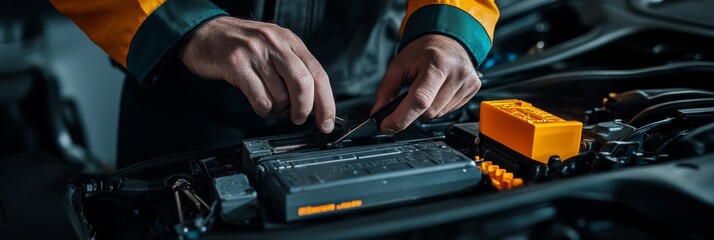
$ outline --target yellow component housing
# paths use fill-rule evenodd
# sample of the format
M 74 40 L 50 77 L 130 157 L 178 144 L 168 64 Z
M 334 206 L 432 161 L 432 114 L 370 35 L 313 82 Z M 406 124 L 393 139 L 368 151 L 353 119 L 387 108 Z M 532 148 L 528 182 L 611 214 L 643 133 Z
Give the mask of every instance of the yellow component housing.
M 480 133 L 533 160 L 546 164 L 551 156 L 557 155 L 564 160 L 578 154 L 583 123 L 577 121 L 565 120 L 535 107 L 527 102 L 515 99 L 502 100 L 482 101 L 480 112 Z

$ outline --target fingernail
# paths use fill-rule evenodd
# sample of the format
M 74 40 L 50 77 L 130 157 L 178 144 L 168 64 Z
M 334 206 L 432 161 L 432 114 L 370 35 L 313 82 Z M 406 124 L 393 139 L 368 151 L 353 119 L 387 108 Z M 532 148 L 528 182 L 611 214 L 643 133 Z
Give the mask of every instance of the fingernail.
M 396 132 L 396 130 L 390 128 L 386 128 L 382 131 L 386 134 L 392 134 Z
M 322 129 L 324 133 L 329 133 L 333 131 L 334 127 L 334 120 L 332 119 L 328 119 L 324 121 L 323 122 L 321 126 L 321 130 Z
M 302 118 L 293 118 L 293 120 L 294 124 L 299 125 L 301 125 L 305 123 L 306 119 Z

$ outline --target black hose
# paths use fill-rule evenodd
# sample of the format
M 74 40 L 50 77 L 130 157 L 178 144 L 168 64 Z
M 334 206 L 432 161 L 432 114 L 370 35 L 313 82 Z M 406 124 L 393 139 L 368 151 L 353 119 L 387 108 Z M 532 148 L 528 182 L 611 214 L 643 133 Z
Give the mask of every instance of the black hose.
M 696 108 L 713 107 L 714 105 L 714 98 L 699 98 L 697 99 L 690 99 L 671 101 L 653 105 L 641 111 L 636 115 L 629 120 L 628 124 L 637 127 L 641 126 L 649 122 L 655 121 L 667 117 L 675 117 L 677 113 L 676 111 L 682 109 Z
M 700 72 L 710 72 L 714 71 L 714 62 L 699 62 L 693 61 L 691 62 L 683 62 L 636 69 L 624 70 L 586 70 L 552 74 L 534 78 L 528 80 L 516 82 L 506 81 L 488 81 L 488 74 L 482 80 L 482 89 L 486 90 L 505 89 L 513 87 L 551 81 L 554 82 L 573 82 L 582 81 L 583 79 L 612 81 L 613 80 L 630 80 L 634 78 L 642 78 L 655 76 L 659 76 L 677 71 Z

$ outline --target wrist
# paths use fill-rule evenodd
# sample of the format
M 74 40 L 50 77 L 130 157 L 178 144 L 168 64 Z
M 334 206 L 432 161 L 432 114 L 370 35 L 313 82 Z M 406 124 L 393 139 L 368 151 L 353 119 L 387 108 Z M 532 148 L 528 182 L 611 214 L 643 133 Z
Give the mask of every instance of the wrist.
M 220 16 L 213 19 L 206 21 L 200 26 L 197 27 L 193 32 L 189 34 L 181 44 L 178 50 L 177 54 L 180 60 L 185 64 L 187 60 L 193 58 L 200 48 L 201 45 L 205 44 L 201 43 L 207 39 L 209 34 L 215 26 L 216 22 L 223 18 L 228 18 L 228 16 Z
M 446 54 L 446 56 L 459 59 L 462 61 L 467 61 L 475 67 L 475 61 L 467 49 L 456 39 L 447 35 L 436 33 L 426 34 L 415 39 L 405 46 L 402 51 L 405 52 L 418 51 L 422 51 L 426 49 L 437 49 L 439 53 Z
M 217 43 L 221 42 L 221 36 L 220 35 L 223 23 L 222 22 L 231 17 L 227 16 L 219 16 L 205 22 L 189 35 L 186 38 L 178 49 L 177 56 L 182 63 L 197 76 L 206 79 L 216 79 L 220 78 L 219 73 L 216 68 L 218 66 L 215 64 Z

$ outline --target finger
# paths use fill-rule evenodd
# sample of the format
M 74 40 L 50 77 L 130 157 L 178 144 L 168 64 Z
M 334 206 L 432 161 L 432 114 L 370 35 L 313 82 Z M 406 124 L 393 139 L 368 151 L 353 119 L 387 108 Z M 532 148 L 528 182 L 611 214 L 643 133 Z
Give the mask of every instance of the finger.
M 273 105 L 270 113 L 274 115 L 285 112 L 289 105 L 290 101 L 289 93 L 284 81 L 277 72 L 273 65 L 267 64 L 260 64 L 253 67 L 256 69 L 260 69 L 258 73 L 262 79 L 262 81 L 266 87 L 267 91 L 271 97 Z
M 449 112 L 452 112 L 457 110 L 463 107 L 470 102 L 470 101 L 473 96 L 471 96 L 463 99 L 450 110 L 449 111 L 444 113 L 445 114 Z
M 475 79 L 466 82 L 453 99 L 441 112 L 438 116 L 442 116 L 450 112 L 458 109 L 462 107 L 472 99 L 477 93 L 480 88 L 480 80 L 476 77 Z
M 272 100 L 264 85 L 256 73 L 252 69 L 244 68 L 244 70 L 238 70 L 233 74 L 227 77 L 229 82 L 240 89 L 246 96 L 255 112 L 261 117 L 268 117 L 272 108 Z
M 329 77 L 321 65 L 302 43 L 298 46 L 293 46 L 293 50 L 302 61 L 310 72 L 314 80 L 314 105 L 316 124 L 322 133 L 329 133 L 333 131 L 335 122 L 336 108 Z
M 404 72 L 404 68 L 400 65 L 395 63 L 395 61 L 392 61 L 389 66 L 382 81 L 380 83 L 376 91 L 375 96 L 375 102 L 371 111 L 369 115 L 372 115 L 381 108 L 392 100 L 399 92 L 402 86 L 403 82 Z
M 380 129 L 385 133 L 389 134 L 403 130 L 426 111 L 432 104 L 441 86 L 446 79 L 446 74 L 441 70 L 434 68 L 429 68 L 417 76 L 406 97 L 393 113 L 386 117 L 383 121 Z
M 439 90 L 436 96 L 434 101 L 428 109 L 422 114 L 421 118 L 427 120 L 435 118 L 440 116 L 440 114 L 445 107 L 453 101 L 458 101 L 462 100 L 464 96 L 456 96 L 459 91 L 464 83 L 465 82 L 457 80 L 453 78 L 446 80 Z M 458 99 L 455 98 L 458 97 Z
M 314 81 L 309 71 L 303 62 L 290 49 L 282 52 L 275 58 L 273 58 L 272 63 L 277 71 L 284 80 L 289 93 L 290 103 L 290 113 L 292 121 L 296 124 L 300 125 L 304 123 L 312 109 L 314 98 Z
M 437 117 L 437 118 L 445 115 L 458 109 L 462 107 L 467 103 L 468 103 L 475 93 L 475 91 L 472 95 L 468 95 L 461 98 L 455 98 L 441 111 Z
M 459 109 L 463 107 L 470 102 L 473 97 L 473 94 L 472 96 L 465 98 L 450 111 L 454 111 Z

